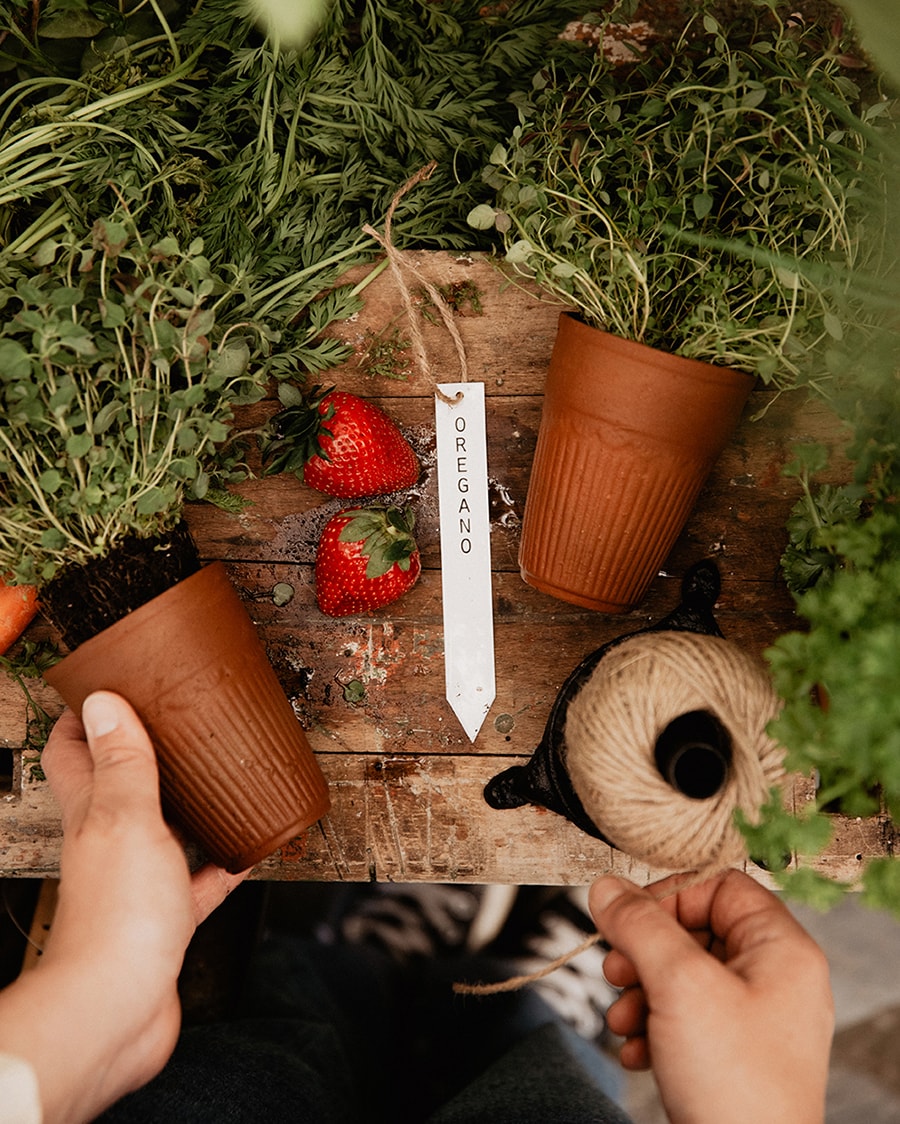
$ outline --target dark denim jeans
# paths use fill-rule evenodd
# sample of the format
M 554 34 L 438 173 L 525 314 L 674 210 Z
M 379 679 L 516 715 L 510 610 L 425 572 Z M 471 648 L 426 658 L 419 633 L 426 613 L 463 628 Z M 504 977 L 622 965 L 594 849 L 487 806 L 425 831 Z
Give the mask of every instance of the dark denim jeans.
M 512 971 L 501 963 L 464 958 L 427 961 L 402 969 L 377 949 L 350 945 L 325 946 L 292 936 L 267 939 L 257 952 L 240 1012 L 228 1022 L 186 1027 L 169 1064 L 155 1080 L 117 1103 L 99 1119 L 108 1124 L 396 1124 L 628 1124 L 629 1118 L 614 1101 L 622 1079 L 616 1064 L 558 1020 L 553 1011 L 530 989 L 477 998 L 453 994 L 452 982 L 506 978 Z

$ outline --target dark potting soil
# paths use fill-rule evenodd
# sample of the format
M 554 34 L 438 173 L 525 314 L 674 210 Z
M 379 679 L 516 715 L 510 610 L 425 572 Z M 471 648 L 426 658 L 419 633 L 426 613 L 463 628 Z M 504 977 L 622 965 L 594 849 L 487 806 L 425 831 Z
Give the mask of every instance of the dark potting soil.
M 71 650 L 200 569 L 199 554 L 186 524 L 181 523 L 170 533 L 152 538 L 126 537 L 110 554 L 83 564 L 68 566 L 42 589 L 40 599 L 43 613 L 59 632 L 66 646 Z

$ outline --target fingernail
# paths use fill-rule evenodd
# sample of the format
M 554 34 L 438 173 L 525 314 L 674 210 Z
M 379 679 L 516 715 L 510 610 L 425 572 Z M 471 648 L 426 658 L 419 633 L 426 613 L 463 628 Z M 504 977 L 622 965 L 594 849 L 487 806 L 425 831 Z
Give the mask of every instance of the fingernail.
M 611 903 L 632 887 L 630 883 L 615 876 L 602 876 L 593 883 L 590 890 L 589 903 L 592 910 L 599 913 L 606 909 Z
M 115 698 L 107 693 L 99 692 L 86 697 L 82 707 L 82 723 L 88 736 L 101 737 L 114 731 L 120 725 L 120 717 Z

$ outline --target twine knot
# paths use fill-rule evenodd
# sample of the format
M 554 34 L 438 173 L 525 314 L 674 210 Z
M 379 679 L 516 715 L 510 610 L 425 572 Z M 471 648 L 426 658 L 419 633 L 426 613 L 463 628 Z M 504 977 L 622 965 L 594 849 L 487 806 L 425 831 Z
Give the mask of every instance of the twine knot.
M 464 383 L 468 378 L 466 354 L 462 339 L 451 313 L 437 288 L 397 249 L 392 240 L 392 227 L 393 215 L 400 200 L 416 185 L 430 178 L 437 166 L 437 161 L 432 161 L 421 168 L 402 185 L 394 195 L 386 213 L 384 229 L 382 234 L 369 224 L 363 224 L 363 231 L 373 237 L 382 246 L 401 295 L 407 315 L 414 357 L 422 375 L 435 384 L 435 393 L 439 399 L 447 404 L 452 404 L 462 397 L 461 391 L 451 397 L 440 390 L 431 371 L 418 318 L 411 295 L 403 274 L 404 268 L 413 275 L 431 298 L 453 340 L 459 360 L 461 372 L 460 381 Z

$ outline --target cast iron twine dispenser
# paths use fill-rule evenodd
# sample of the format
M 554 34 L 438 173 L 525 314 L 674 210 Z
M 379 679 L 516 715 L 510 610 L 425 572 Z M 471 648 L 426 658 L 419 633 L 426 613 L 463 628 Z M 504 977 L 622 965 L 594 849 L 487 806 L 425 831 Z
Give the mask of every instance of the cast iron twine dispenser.
M 690 568 L 683 579 L 680 605 L 657 624 L 614 638 L 585 657 L 567 678 L 553 704 L 542 739 L 529 762 L 498 773 L 484 788 L 485 800 L 495 809 L 510 809 L 533 803 L 560 814 L 587 833 L 651 865 L 671 869 L 723 867 L 746 857 L 743 840 L 733 822 L 737 806 L 751 819 L 774 786 L 783 779 L 783 751 L 765 730 L 781 705 L 762 664 L 723 636 L 712 612 L 720 590 L 719 570 L 711 560 L 703 560 Z

